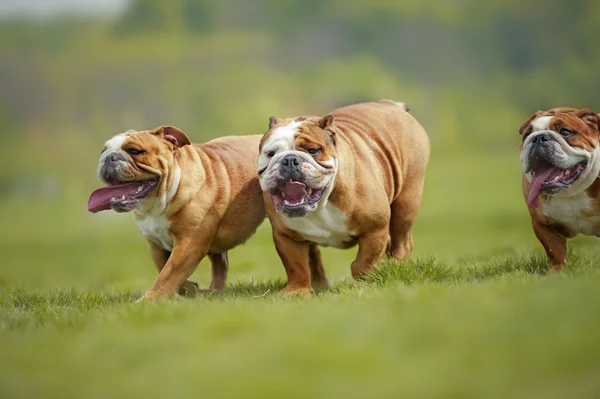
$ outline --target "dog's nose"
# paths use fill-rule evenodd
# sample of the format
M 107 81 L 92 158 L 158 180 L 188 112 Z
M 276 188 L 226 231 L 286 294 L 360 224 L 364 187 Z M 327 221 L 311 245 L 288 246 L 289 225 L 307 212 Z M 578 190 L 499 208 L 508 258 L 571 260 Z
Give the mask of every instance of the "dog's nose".
M 549 135 L 546 133 L 541 133 L 539 134 L 538 134 L 532 138 L 532 143 L 541 143 L 549 141 L 550 139 Z
M 110 162 L 115 162 L 117 161 L 117 157 L 116 154 L 112 153 L 114 154 L 110 154 L 108 158 Z
M 302 160 L 300 156 L 293 154 L 287 154 L 281 161 L 281 165 L 287 168 L 291 169 L 297 167 L 301 164 Z

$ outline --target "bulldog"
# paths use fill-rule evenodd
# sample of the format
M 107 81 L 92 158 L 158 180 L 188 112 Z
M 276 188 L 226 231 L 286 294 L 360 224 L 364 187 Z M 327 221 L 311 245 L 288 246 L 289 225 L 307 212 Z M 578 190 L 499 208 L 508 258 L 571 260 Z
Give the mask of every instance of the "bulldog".
M 129 131 L 115 136 L 106 142 L 100 157 L 97 172 L 99 179 L 107 185 L 94 191 L 89 198 L 88 209 L 92 213 L 111 209 L 117 212 L 133 212 L 137 226 L 149 245 L 151 255 L 159 273 L 154 285 L 140 300 L 147 300 L 159 297 L 167 298 L 178 292 L 183 295 L 193 296 L 199 291 L 196 283 L 187 280 L 204 256 L 208 256 L 211 263 L 212 277 L 209 290 L 220 291 L 224 289 L 228 271 L 227 251 L 244 242 L 254 233 L 265 217 L 265 209 L 255 167 L 256 151 L 261 135 L 218 138 L 204 144 L 192 144 L 184 132 L 172 126 L 163 126 L 149 131 Z
M 561 270 L 567 260 L 566 240 L 579 234 L 594 236 L 600 236 L 600 182 L 598 178 L 600 170 L 599 115 L 589 109 L 555 108 L 547 111 L 537 111 L 522 125 L 519 131 L 522 136 L 520 147 L 520 159 L 523 167 L 522 188 L 531 218 L 534 231 L 545 250 L 553 270 Z
M 270 118 L 269 128 L 261 140 L 257 165 L 268 216 L 272 225 L 275 246 L 285 268 L 288 280 L 285 291 L 294 294 L 311 294 L 311 288 L 321 288 L 329 285 L 323 266 L 319 246 L 348 248 L 358 244 L 358 253 L 350 268 L 353 276 L 357 280 L 385 255 L 402 259 L 407 258 L 413 247 L 412 230 L 421 201 L 425 174 L 430 152 L 428 136 L 422 127 L 408 112 L 403 103 L 385 100 L 378 102 L 361 103 L 337 109 L 324 117 L 306 116 L 287 119 Z

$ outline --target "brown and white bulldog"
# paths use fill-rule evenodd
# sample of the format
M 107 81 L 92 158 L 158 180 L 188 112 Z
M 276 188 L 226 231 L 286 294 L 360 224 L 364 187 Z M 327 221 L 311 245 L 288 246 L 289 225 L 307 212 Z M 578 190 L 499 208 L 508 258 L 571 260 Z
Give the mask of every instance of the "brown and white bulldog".
M 536 236 L 544 247 L 553 270 L 561 270 L 567 259 L 566 240 L 579 234 L 600 236 L 600 181 L 598 177 L 600 170 L 599 115 L 589 109 L 555 108 L 547 111 L 538 111 L 521 126 L 520 133 L 523 137 L 520 147 L 520 157 L 524 172 L 522 180 L 522 189 L 529 211 Z
M 191 144 L 185 133 L 175 127 L 163 126 L 149 131 L 129 131 L 115 136 L 107 141 L 99 159 L 98 176 L 107 186 L 94 191 L 89 199 L 88 208 L 91 213 L 112 209 L 118 212 L 133 211 L 138 228 L 149 243 L 151 255 L 160 274 L 153 286 L 140 300 L 158 297 L 168 298 L 176 292 L 193 296 L 198 290 L 197 284 L 187 280 L 204 256 L 209 255 L 212 268 L 211 290 L 222 291 L 225 286 L 228 270 L 227 251 L 244 242 L 250 237 L 265 218 L 265 209 L 254 163 L 261 135 L 218 138 L 204 144 Z
M 257 163 L 268 216 L 272 225 L 275 245 L 286 271 L 288 279 L 286 292 L 309 295 L 312 286 L 316 288 L 328 285 L 318 245 L 346 248 L 359 244 L 358 254 L 351 267 L 353 277 L 358 278 L 370 270 L 372 265 L 381 259 L 386 251 L 389 256 L 405 259 L 413 249 L 412 228 L 421 202 L 425 173 L 430 151 L 428 136 L 422 127 L 406 110 L 404 104 L 385 100 L 380 102 L 363 103 L 336 109 L 323 118 L 311 116 L 288 119 L 271 118 L 269 128 L 260 143 L 260 153 Z

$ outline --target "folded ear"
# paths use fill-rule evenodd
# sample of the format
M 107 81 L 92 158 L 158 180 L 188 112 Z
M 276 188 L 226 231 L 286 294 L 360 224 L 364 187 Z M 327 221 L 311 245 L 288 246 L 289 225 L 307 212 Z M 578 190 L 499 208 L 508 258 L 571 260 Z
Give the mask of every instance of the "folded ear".
M 333 116 L 330 114 L 325 116 L 319 120 L 318 125 L 321 129 L 325 129 L 329 128 L 332 125 L 333 121 Z
M 335 132 L 331 129 L 333 122 L 334 117 L 330 114 L 329 114 L 320 119 L 317 123 L 317 125 L 327 133 L 329 137 L 332 141 L 335 146 L 336 142 Z
M 576 115 L 580 118 L 587 124 L 592 126 L 599 130 L 600 130 L 600 115 L 589 109 L 582 109 L 578 111 L 577 111 Z
M 182 147 L 191 144 L 191 142 L 187 135 L 181 130 L 175 127 L 171 126 L 162 126 L 153 130 L 153 134 L 161 135 L 164 139 L 170 142 L 177 147 Z
M 280 119 L 273 116 L 272 115 L 269 119 L 269 129 L 273 128 L 275 126 L 279 125 L 281 121 Z
M 523 123 L 519 129 L 519 134 L 522 135 L 524 134 L 531 124 L 531 122 L 543 114 L 544 112 L 540 110 L 538 110 L 528 119 Z

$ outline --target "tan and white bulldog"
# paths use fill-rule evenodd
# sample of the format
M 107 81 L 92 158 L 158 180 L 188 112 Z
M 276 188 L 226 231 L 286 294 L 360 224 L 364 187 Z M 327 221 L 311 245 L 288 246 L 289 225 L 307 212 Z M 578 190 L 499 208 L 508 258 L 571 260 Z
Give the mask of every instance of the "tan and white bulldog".
M 352 277 L 358 278 L 369 271 L 372 265 L 381 259 L 386 251 L 389 256 L 405 259 L 413 248 L 412 229 L 421 202 L 425 174 L 430 152 L 428 136 L 422 127 L 406 110 L 404 104 L 386 100 L 379 102 L 362 103 L 337 109 L 324 117 L 300 117 L 289 119 L 270 118 L 269 129 L 262 138 L 257 163 L 268 216 L 272 225 L 275 245 L 288 277 L 286 293 L 309 294 L 312 287 L 329 286 L 322 262 L 318 245 L 346 248 L 359 244 L 358 254 L 351 266 Z
M 567 259 L 566 240 L 579 234 L 594 236 L 600 235 L 600 182 L 598 178 L 600 170 L 599 115 L 589 109 L 555 108 L 547 111 L 538 111 L 521 126 L 520 133 L 523 137 L 520 147 L 520 157 L 524 172 L 522 180 L 522 189 L 530 214 L 535 234 L 544 247 L 553 270 L 561 270 Z
M 228 270 L 227 251 L 244 242 L 254 233 L 266 216 L 255 165 L 256 151 L 261 135 L 218 138 L 204 144 L 191 144 L 185 133 L 175 127 L 163 126 L 149 131 L 129 131 L 115 136 L 107 141 L 99 159 L 98 176 L 107 186 L 94 191 L 89 199 L 88 208 L 91 213 L 112 209 L 118 212 L 133 211 L 138 228 L 149 243 L 151 255 L 160 274 L 153 286 L 140 300 L 145 300 L 157 297 L 168 298 L 176 292 L 193 296 L 198 290 L 197 284 L 187 280 L 204 256 L 209 255 L 212 268 L 211 290 L 222 291 L 225 286 Z

